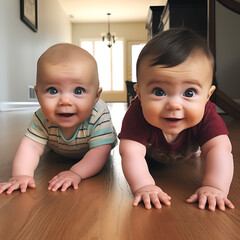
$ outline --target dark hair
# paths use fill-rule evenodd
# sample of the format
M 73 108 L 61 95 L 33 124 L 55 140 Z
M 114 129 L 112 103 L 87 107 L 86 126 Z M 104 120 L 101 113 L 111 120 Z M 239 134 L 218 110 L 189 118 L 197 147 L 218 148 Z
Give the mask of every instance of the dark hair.
M 206 39 L 196 33 L 192 30 L 184 28 L 174 28 L 161 32 L 158 34 L 147 43 L 140 53 L 137 62 L 137 73 L 138 75 L 139 66 L 142 60 L 148 56 L 153 56 L 152 62 L 150 66 L 160 65 L 164 65 L 164 67 L 173 67 L 183 63 L 194 50 L 201 50 L 206 56 L 210 61 L 212 65 L 213 71 L 214 73 L 214 59 L 212 54 L 208 47 Z

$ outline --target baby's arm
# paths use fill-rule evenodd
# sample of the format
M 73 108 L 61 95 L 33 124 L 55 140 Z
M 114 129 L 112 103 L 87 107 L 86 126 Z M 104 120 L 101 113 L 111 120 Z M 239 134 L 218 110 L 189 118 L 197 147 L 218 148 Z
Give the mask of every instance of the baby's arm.
M 36 142 L 29 138 L 25 136 L 24 136 L 21 141 L 18 148 L 13 160 L 12 167 L 12 176 L 9 180 L 8 182 L 2 183 L 0 185 L 0 193 L 4 192 L 5 190 L 7 194 L 11 194 L 14 190 L 20 189 L 21 192 L 25 192 L 27 188 L 27 187 L 34 188 L 35 188 L 35 182 L 33 176 L 34 176 L 34 172 L 39 162 L 40 157 L 44 151 L 45 145 Z
M 220 135 L 210 140 L 202 146 L 202 152 L 206 158 L 205 167 L 205 172 L 201 187 L 191 196 L 187 200 L 188 203 L 192 203 L 198 201 L 198 207 L 203 210 L 208 202 L 209 210 L 214 211 L 216 206 L 218 206 L 220 210 L 225 210 L 225 206 L 230 208 L 234 208 L 233 204 L 229 201 L 227 197 L 232 179 L 233 175 L 233 158 L 231 153 L 232 149 L 230 141 L 227 135 Z
M 82 160 L 81 160 L 70 168 L 70 170 L 62 172 L 57 175 L 52 179 L 49 181 L 49 185 L 48 190 L 55 191 L 61 188 L 61 191 L 65 191 L 66 189 L 72 185 L 74 189 L 77 189 L 79 184 L 82 179 L 85 179 L 95 175 L 103 168 L 110 153 L 111 149 L 111 144 L 105 144 L 107 145 L 103 145 L 92 148 L 86 153 Z
M 121 139 L 120 142 L 120 152 L 122 159 L 122 166 L 124 174 L 130 186 L 131 190 L 135 197 L 133 203 L 134 206 L 137 206 L 140 201 L 144 201 L 145 208 L 150 209 L 151 207 L 151 201 L 155 207 L 159 209 L 161 205 L 160 201 L 167 205 L 170 205 L 170 197 L 165 193 L 157 186 L 156 187 L 155 182 L 150 173 L 145 159 L 146 150 L 145 146 L 137 142 L 131 140 Z

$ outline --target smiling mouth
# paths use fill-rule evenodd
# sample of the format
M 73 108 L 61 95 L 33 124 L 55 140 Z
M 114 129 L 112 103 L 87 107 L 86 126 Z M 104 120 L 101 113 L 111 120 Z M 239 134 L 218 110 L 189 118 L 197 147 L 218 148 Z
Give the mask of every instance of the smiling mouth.
M 58 113 L 60 114 L 56 114 L 62 117 L 70 117 L 76 114 L 73 113 Z
M 164 118 L 167 120 L 172 122 L 176 122 L 181 120 L 183 119 L 171 118 Z

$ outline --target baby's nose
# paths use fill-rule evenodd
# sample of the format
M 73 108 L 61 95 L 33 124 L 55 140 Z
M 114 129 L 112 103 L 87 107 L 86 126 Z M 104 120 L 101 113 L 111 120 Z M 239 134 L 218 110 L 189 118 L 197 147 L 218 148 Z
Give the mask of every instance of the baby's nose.
M 60 97 L 59 104 L 62 105 L 72 105 L 72 103 L 71 96 L 70 96 L 67 94 L 62 94 Z
M 182 109 L 182 105 L 180 101 L 177 99 L 172 99 L 168 101 L 166 105 L 166 109 L 169 110 L 180 110 Z

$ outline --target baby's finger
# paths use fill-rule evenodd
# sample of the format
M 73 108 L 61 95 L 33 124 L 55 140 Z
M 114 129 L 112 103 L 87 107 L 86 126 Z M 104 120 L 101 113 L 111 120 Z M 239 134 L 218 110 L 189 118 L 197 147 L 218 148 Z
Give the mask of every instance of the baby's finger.
M 73 181 L 72 183 L 73 187 L 75 190 L 78 189 L 78 184 L 80 184 L 76 181 Z
M 223 211 L 225 210 L 225 204 L 224 199 L 220 198 L 217 198 L 216 203 L 219 209 Z
M 67 191 L 65 190 L 71 186 L 71 181 L 70 180 L 66 180 L 62 185 L 61 191 Z
M 196 194 L 191 195 L 186 201 L 186 202 L 190 203 L 194 203 L 197 202 L 198 199 L 198 195 Z
M 54 185 L 57 181 L 58 180 L 53 180 L 53 179 L 48 182 L 49 183 L 48 190 L 51 190 Z
M 144 203 L 146 209 L 151 209 L 151 205 L 150 196 L 148 194 L 144 194 L 142 197 L 142 199 Z
M 8 189 L 6 193 L 9 194 L 10 194 L 14 191 L 18 189 L 19 189 L 19 184 L 18 183 L 15 183 L 11 184 L 11 185 Z
M 215 211 L 216 205 L 216 198 L 211 196 L 209 196 L 208 199 L 208 206 L 209 204 L 208 209 L 211 211 Z
M 162 206 L 158 197 L 156 194 L 151 194 L 150 197 L 151 202 L 152 202 L 156 209 L 161 209 L 162 207 Z
M 58 182 L 61 180 L 61 179 L 56 176 L 57 177 L 52 178 L 48 183 L 49 183 L 49 187 L 53 188 L 51 187 L 53 186 Z
M 133 206 L 137 206 L 141 200 L 141 198 L 142 200 L 141 195 L 137 195 L 136 197 L 135 195 L 133 202 Z
M 35 182 L 36 181 L 33 180 L 29 181 L 28 186 L 31 188 L 35 188 L 36 187 Z
M 19 189 L 20 187 L 20 191 L 23 193 L 26 192 L 27 186 L 27 184 L 26 183 L 22 183 L 21 185 L 20 183 Z
M 0 185 L 0 193 L 1 193 L 8 189 L 11 185 L 11 183 L 4 183 Z
M 53 182 L 56 182 L 58 178 L 58 176 L 53 177 L 52 179 L 48 181 L 49 184 Z
M 199 198 L 199 202 L 198 206 L 200 209 L 204 209 L 206 205 L 207 201 L 207 197 L 204 195 L 200 195 Z
M 55 191 L 56 191 L 63 185 L 64 181 L 65 180 L 56 180 L 55 182 L 50 184 L 48 188 L 48 190 Z
M 234 209 L 235 208 L 233 204 L 232 204 L 230 200 L 226 199 L 225 198 L 225 202 L 224 200 L 226 206 L 229 208 Z
M 162 203 L 163 203 L 168 206 L 171 205 L 171 201 L 170 203 L 171 197 L 164 193 L 165 194 L 160 193 L 159 192 L 158 197 Z

